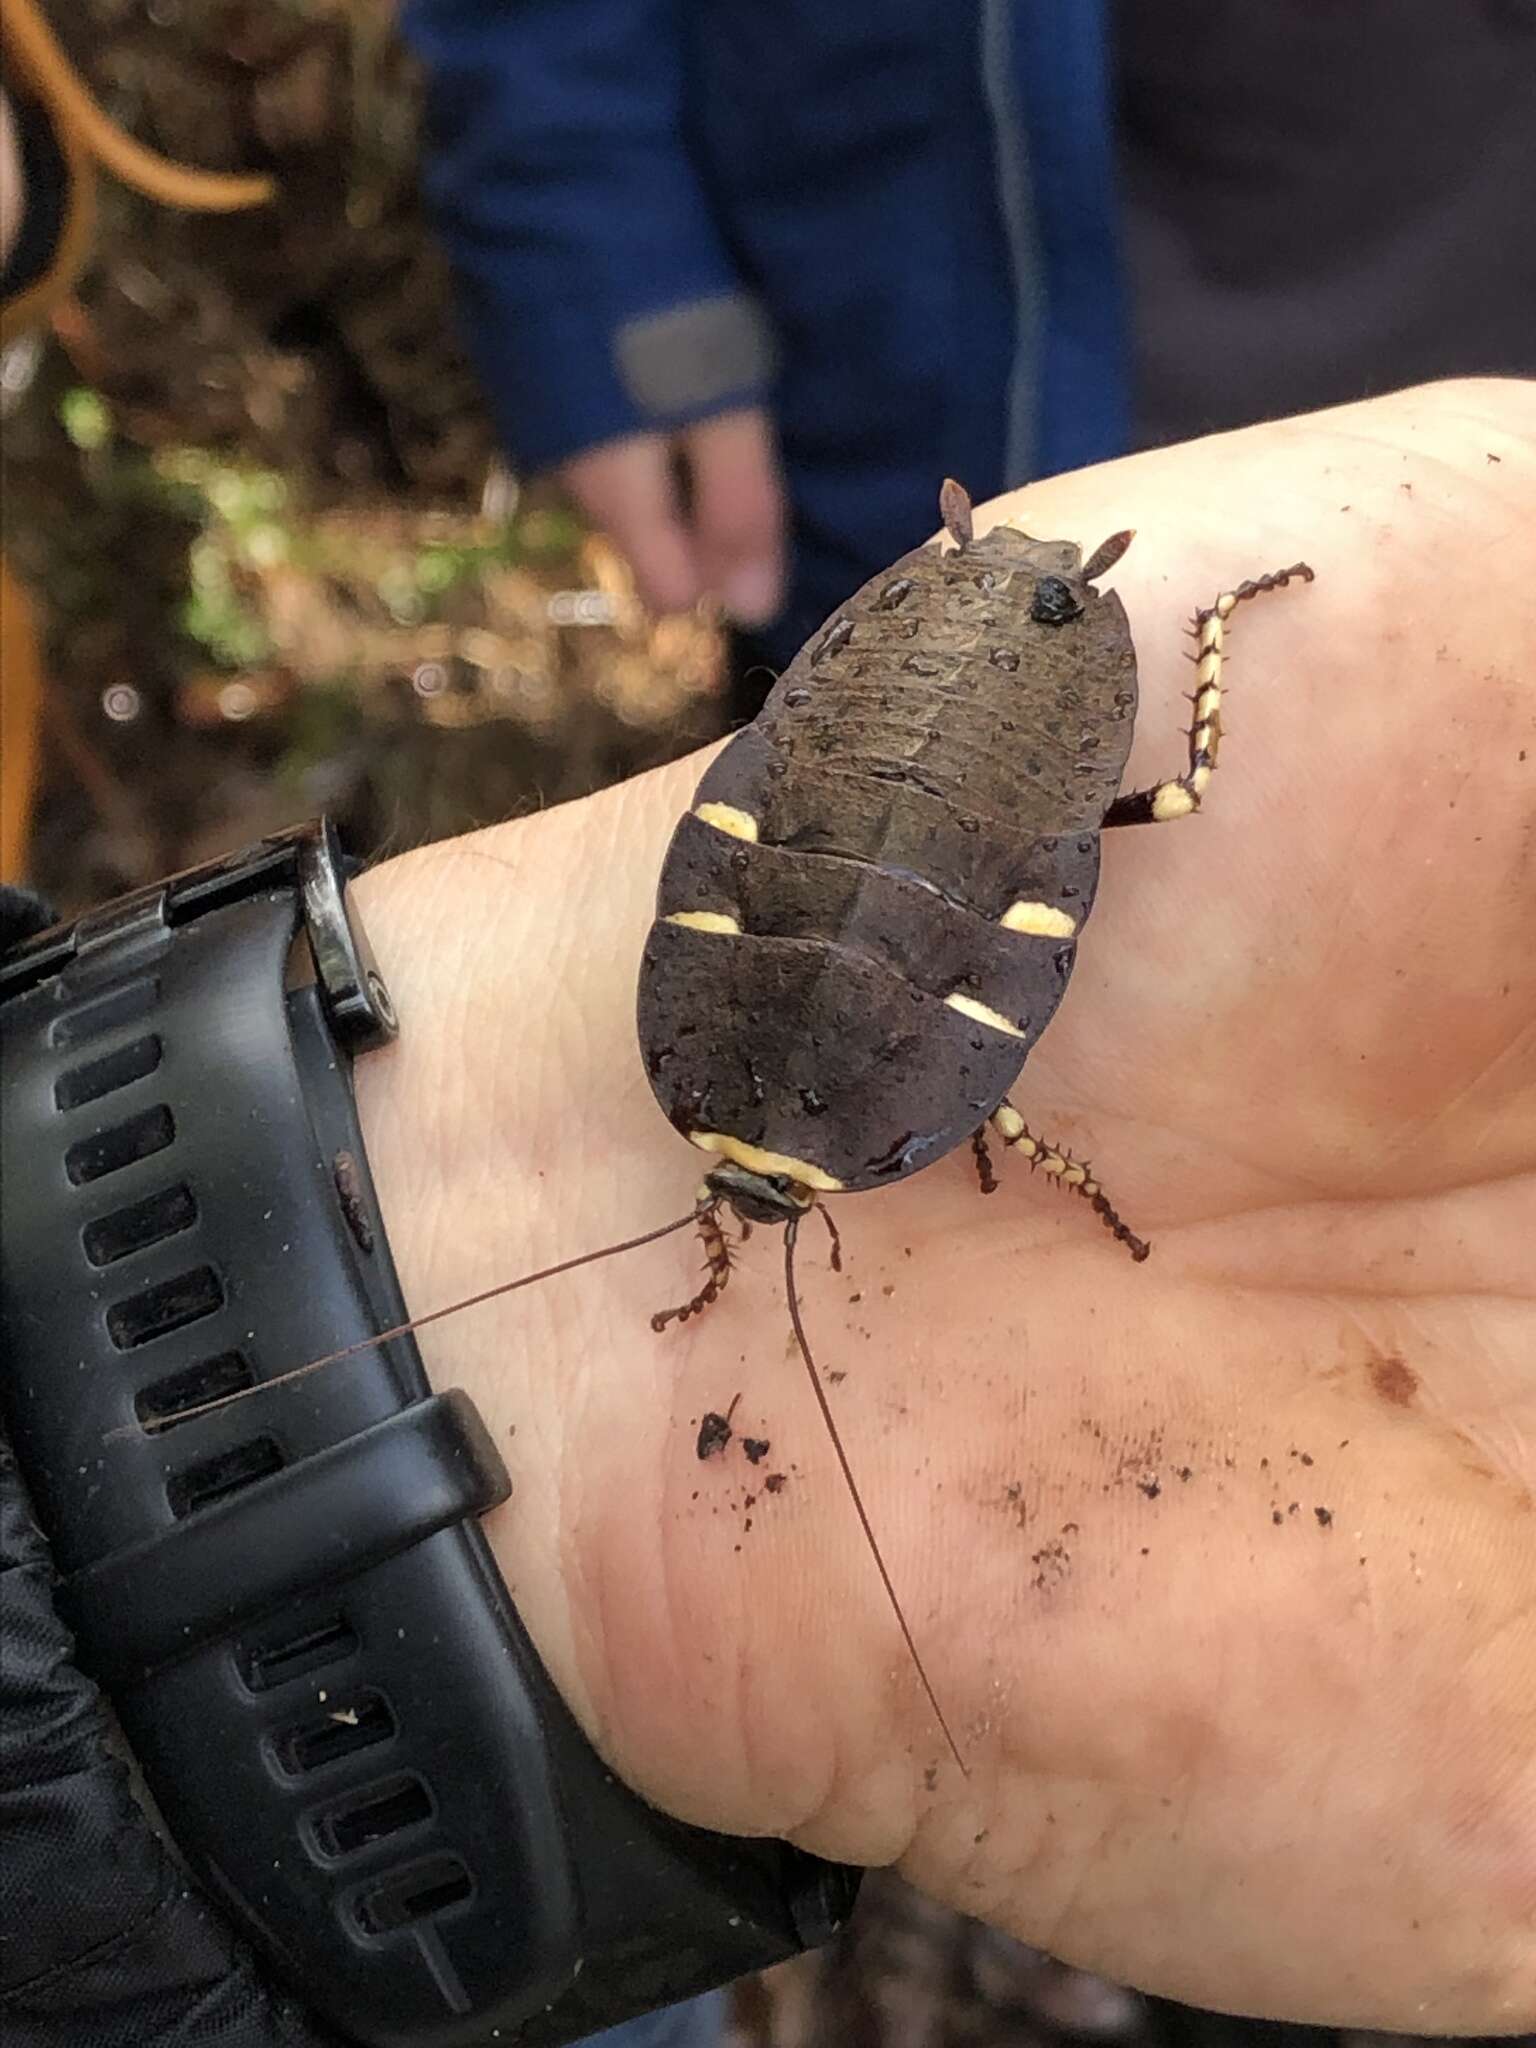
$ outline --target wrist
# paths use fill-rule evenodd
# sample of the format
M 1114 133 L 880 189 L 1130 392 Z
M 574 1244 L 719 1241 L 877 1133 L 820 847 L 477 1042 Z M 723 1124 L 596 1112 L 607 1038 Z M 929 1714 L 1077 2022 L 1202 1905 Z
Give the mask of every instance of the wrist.
M 788 1338 L 777 1238 L 758 1237 L 715 1314 L 656 1336 L 649 1318 L 697 1286 L 698 1242 L 685 1230 L 659 1244 L 489 1303 L 420 1333 L 429 1377 L 472 1394 L 513 1474 L 513 1497 L 484 1524 L 511 1592 L 562 1696 L 619 1775 L 668 1812 L 727 1832 L 779 1834 L 820 1853 L 871 1864 L 895 1860 L 909 1845 L 942 1743 L 904 1658 Z M 633 989 L 665 844 L 701 770 L 695 757 L 579 804 L 395 860 L 359 880 L 360 905 L 402 1021 L 397 1045 L 358 1067 L 361 1115 L 379 1199 L 407 1300 L 416 1314 L 686 1214 L 695 1198 L 701 1162 L 659 1116 L 637 1054 Z M 850 1450 L 871 1493 L 900 1500 L 920 1456 L 921 1394 L 907 1387 L 854 1428 Z M 938 1613 L 937 1565 L 920 1519 L 882 1529 L 893 1572 L 917 1616 Z M 856 1279 L 834 1282 L 812 1237 L 800 1285 L 820 1313 L 881 1282 L 872 1245 Z M 725 1456 L 698 1460 L 698 1423 L 742 1394 Z M 761 1465 L 744 1457 L 743 1435 L 771 1442 Z M 838 1315 L 834 1368 L 853 1365 Z
M 513 1475 L 513 1498 L 484 1524 L 507 1584 L 561 1694 L 620 1775 L 665 1808 L 708 1827 L 790 1835 L 822 1851 L 874 1862 L 897 1855 L 909 1831 L 915 1763 L 905 1755 L 878 1798 L 879 1826 L 817 1825 L 835 1773 L 837 1680 L 820 1671 L 851 1611 L 875 1631 L 884 1625 L 863 1598 L 862 1562 L 833 1486 L 799 1487 L 799 1473 L 821 1465 L 784 1352 L 775 1261 L 733 1278 L 733 1294 L 754 1294 L 758 1315 L 655 1336 L 649 1315 L 692 1291 L 698 1252 L 689 1232 L 598 1269 L 564 1276 L 433 1324 L 419 1338 L 434 1386 L 462 1385 L 476 1401 Z M 398 1043 L 357 1067 L 360 1113 L 384 1219 L 408 1303 L 417 1314 L 686 1214 L 699 1180 L 699 1162 L 660 1122 L 636 1054 L 633 985 L 665 842 L 698 774 L 698 761 L 680 763 L 586 802 L 397 859 L 359 879 L 358 900 L 403 1023 Z M 737 1430 L 774 1437 L 773 1412 L 795 1420 L 794 1473 L 768 1506 L 761 1483 L 778 1465 L 696 1458 L 698 1419 L 744 1391 Z

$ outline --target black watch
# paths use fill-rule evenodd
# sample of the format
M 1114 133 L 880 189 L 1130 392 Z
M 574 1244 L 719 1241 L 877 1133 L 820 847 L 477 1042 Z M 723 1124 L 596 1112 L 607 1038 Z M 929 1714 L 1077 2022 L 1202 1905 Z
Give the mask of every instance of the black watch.
M 431 1394 L 414 1340 L 399 1336 L 278 1391 L 210 1409 L 205 1405 L 406 1320 L 361 1143 L 349 1066 L 396 1030 L 389 998 L 350 906 L 334 832 L 324 822 L 279 835 L 32 938 L 0 962 L 0 1399 L 14 1452 L 49 1538 L 82 1662 L 106 1688 L 173 1839 L 208 1889 L 291 1988 L 344 2038 L 374 2048 L 477 2048 L 491 2040 L 555 2044 L 713 1986 L 826 1940 L 852 1908 L 858 1874 L 778 1842 L 724 1837 L 669 1820 L 613 1779 L 558 1698 L 519 1621 L 476 1519 L 510 1491 L 502 1459 L 464 1393 Z

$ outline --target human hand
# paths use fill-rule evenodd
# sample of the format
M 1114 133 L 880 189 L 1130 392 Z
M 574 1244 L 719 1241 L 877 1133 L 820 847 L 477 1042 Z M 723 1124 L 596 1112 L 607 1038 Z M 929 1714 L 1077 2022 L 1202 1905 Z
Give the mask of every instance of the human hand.
M 1084 1211 L 1000 1159 L 1001 1192 L 983 1202 L 964 1152 L 892 1189 L 838 1205 L 848 1269 L 835 1279 L 804 1238 L 803 1308 L 874 1524 L 970 1773 L 954 1770 L 900 1642 L 788 1338 L 777 1236 L 756 1234 L 717 1307 L 658 1338 L 647 1317 L 692 1290 L 697 1255 L 683 1235 L 433 1327 L 422 1340 L 433 1380 L 472 1391 L 513 1468 L 513 1500 L 486 1524 L 511 1589 L 562 1691 L 615 1768 L 654 1801 L 694 1820 L 901 1868 L 928 1891 L 1074 1963 L 1193 2002 L 1302 2020 L 1462 2034 L 1536 2028 L 1536 614 L 1536 385 L 1447 384 L 1057 478 L 985 509 L 1090 546 L 1125 524 L 1139 536 L 1112 581 L 1126 597 L 1141 664 L 1142 705 L 1128 788 L 1179 766 L 1188 614 L 1233 580 L 1306 556 L 1318 581 L 1241 607 L 1229 637 L 1223 765 L 1197 820 L 1106 834 L 1103 881 L 1070 989 L 1014 1095 L 1036 1128 L 1087 1153 L 1153 1258 L 1135 1266 Z M 700 769 L 695 760 L 531 820 L 389 862 L 358 885 L 404 1035 L 358 1070 L 370 1155 L 408 1299 L 419 1311 L 685 1212 L 700 1165 L 657 1113 L 634 1044 L 633 985 L 663 849 Z M 768 1461 L 695 1457 L 697 1419 L 741 1391 L 735 1429 L 772 1440 Z
M 768 624 L 782 608 L 785 570 L 785 505 L 771 422 L 760 408 L 718 414 L 672 434 L 643 433 L 594 447 L 565 462 L 557 473 L 584 514 L 615 543 L 630 563 L 642 601 L 659 614 L 686 609 L 705 597 L 715 599 L 735 623 L 752 628 Z M 688 475 L 686 500 L 679 483 L 679 463 Z

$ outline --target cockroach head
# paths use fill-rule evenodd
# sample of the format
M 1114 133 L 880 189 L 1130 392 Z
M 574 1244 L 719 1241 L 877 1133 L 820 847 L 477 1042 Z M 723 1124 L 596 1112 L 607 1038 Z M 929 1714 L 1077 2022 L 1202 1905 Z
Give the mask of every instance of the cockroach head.
M 730 1161 L 712 1170 L 705 1178 L 704 1186 L 709 1198 L 726 1202 L 742 1221 L 766 1225 L 786 1224 L 807 1213 L 816 1201 L 814 1190 L 784 1174 L 756 1172 Z

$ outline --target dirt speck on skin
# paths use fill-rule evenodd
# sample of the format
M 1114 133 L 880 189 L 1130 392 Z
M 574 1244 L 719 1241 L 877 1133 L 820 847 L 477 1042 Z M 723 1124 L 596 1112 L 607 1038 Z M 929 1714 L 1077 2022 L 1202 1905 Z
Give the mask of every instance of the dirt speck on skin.
M 1161 1483 L 1156 1477 L 1142 1477 L 1136 1482 L 1139 1490 L 1150 1500 L 1158 1499 L 1162 1490 Z
M 743 1436 L 742 1447 L 748 1461 L 755 1465 L 761 1462 L 767 1455 L 771 1447 L 770 1440 L 747 1437 Z
M 696 1443 L 696 1456 L 701 1461 L 722 1453 L 730 1442 L 734 1433 L 731 1427 L 730 1419 L 740 1398 L 738 1393 L 724 1414 L 713 1411 L 706 1412 L 700 1423 Z
M 1329 1528 L 1333 1521 L 1333 1513 L 1328 1507 L 1316 1506 L 1313 1511 L 1320 1528 Z
M 1032 1583 L 1036 1590 L 1045 1591 L 1061 1583 L 1069 1575 L 1071 1568 L 1071 1556 L 1064 1543 L 1058 1539 L 1053 1539 L 1032 1555 L 1031 1562 L 1037 1568 Z
M 830 1385 L 841 1385 L 848 1376 L 846 1370 L 829 1370 L 825 1376 Z
M 767 1475 L 764 1481 L 764 1488 L 767 1493 L 776 1494 L 782 1491 L 787 1484 L 787 1475 L 781 1472 L 776 1472 Z
M 1275 1526 L 1283 1526 L 1285 1518 L 1282 1512 L 1277 1508 L 1272 1511 L 1272 1521 Z
M 1368 1369 L 1373 1389 L 1382 1400 L 1393 1406 L 1406 1407 L 1413 1405 L 1420 1383 L 1419 1377 L 1400 1355 L 1393 1354 L 1371 1359 Z
M 938 1779 L 938 1770 L 936 1765 L 930 1764 L 924 1769 L 924 1780 L 925 1788 L 929 1791 L 936 1790 Z

